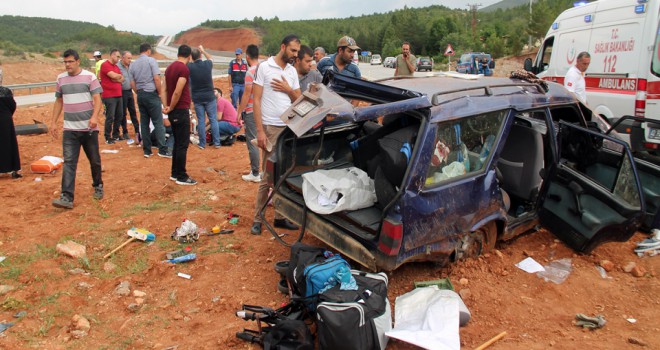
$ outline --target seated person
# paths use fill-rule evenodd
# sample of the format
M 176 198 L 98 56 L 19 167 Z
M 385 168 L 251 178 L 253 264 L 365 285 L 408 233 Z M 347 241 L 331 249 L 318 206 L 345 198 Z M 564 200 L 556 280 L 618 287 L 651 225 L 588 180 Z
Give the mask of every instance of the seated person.
M 235 134 L 241 129 L 242 123 L 238 116 L 236 111 L 230 101 L 222 97 L 222 92 L 219 88 L 215 88 L 215 93 L 217 100 L 217 108 L 218 112 L 217 114 L 220 137 L 222 145 L 230 145 L 234 143 L 236 139 Z
M 163 121 L 165 128 L 165 134 L 166 146 L 169 152 L 173 152 L 174 143 L 174 139 L 172 129 L 167 115 L 163 115 Z M 150 130 L 150 134 L 152 145 L 157 145 L 157 140 L 155 132 L 154 133 L 155 128 L 151 120 L 149 126 Z M 137 146 L 141 145 L 142 139 L 140 134 L 138 132 L 137 137 Z

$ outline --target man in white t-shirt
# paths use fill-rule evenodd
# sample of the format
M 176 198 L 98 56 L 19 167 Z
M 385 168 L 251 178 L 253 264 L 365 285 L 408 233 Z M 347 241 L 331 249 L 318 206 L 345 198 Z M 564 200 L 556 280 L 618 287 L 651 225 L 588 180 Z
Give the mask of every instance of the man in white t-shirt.
M 265 162 L 270 156 L 275 147 L 277 138 L 287 125 L 279 118 L 301 94 L 297 71 L 292 65 L 300 49 L 300 39 L 295 35 L 288 35 L 281 42 L 280 52 L 275 56 L 260 64 L 257 69 L 252 91 L 253 95 L 253 110 L 257 133 L 257 146 L 262 149 L 262 169 L 265 169 Z M 268 196 L 269 188 L 266 172 L 260 181 L 256 200 L 255 213 L 251 233 L 256 235 L 261 234 L 262 224 L 259 213 L 264 206 Z M 275 211 L 274 227 L 294 230 L 299 228 Z M 290 88 L 285 92 L 281 89 L 284 80 Z
M 573 92 L 580 101 L 586 105 L 587 104 L 586 89 L 586 84 L 584 74 L 590 64 L 590 54 L 584 50 L 578 54 L 575 65 L 569 68 L 564 80 L 564 85 L 569 91 Z

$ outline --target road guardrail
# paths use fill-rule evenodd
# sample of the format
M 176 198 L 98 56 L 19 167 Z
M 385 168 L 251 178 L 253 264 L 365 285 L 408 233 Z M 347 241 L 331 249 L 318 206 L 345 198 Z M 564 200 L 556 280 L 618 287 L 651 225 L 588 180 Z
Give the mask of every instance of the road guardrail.
M 18 90 L 23 90 L 28 89 L 30 95 L 31 93 L 32 95 L 32 89 L 37 88 L 43 89 L 44 93 L 47 92 L 47 88 L 52 86 L 56 86 L 56 81 L 51 81 L 53 82 L 30 83 L 26 84 L 22 84 L 6 85 L 5 87 L 9 88 L 12 92 Z

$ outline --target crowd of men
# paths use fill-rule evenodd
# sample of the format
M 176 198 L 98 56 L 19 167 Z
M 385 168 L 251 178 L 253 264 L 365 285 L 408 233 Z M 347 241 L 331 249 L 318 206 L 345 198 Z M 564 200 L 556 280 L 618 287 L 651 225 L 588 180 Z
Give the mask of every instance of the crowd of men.
M 73 209 L 76 170 L 81 147 L 89 160 L 92 172 L 95 199 L 100 200 L 104 195 L 98 137 L 100 119 L 105 109 L 104 137 L 107 145 L 123 139 L 130 140 L 126 119 L 130 115 L 136 137 L 135 142 L 141 143 L 144 157 L 152 157 L 152 145 L 158 149 L 158 156 L 172 159 L 170 179 L 180 185 L 195 185 L 196 181 L 187 173 L 186 162 L 191 130 L 190 107 L 194 105 L 200 149 L 206 148 L 207 117 L 209 122 L 210 143 L 220 148 L 224 139 L 230 138 L 244 126 L 250 163 L 250 173 L 242 176 L 243 180 L 259 183 L 255 203 L 255 212 L 251 234 L 261 234 L 262 222 L 258 214 L 265 206 L 269 190 L 268 180 L 260 170 L 275 147 L 279 135 L 286 127 L 279 117 L 301 94 L 311 83 L 320 83 L 323 75 L 327 70 L 361 79 L 360 69 L 352 60 L 355 51 L 360 49 L 353 38 L 345 36 L 338 40 L 336 52 L 327 56 L 323 47 L 313 49 L 300 43 L 300 39 L 294 34 L 284 37 L 277 54 L 259 64 L 259 51 L 256 45 L 247 46 L 245 60 L 241 48 L 235 49 L 236 58 L 230 62 L 228 70 L 231 98 L 231 103 L 222 97 L 222 91 L 214 87 L 212 76 L 213 62 L 201 44 L 197 49 L 184 44 L 178 48 L 177 60 L 166 67 L 163 84 L 156 60 L 152 56 L 152 47 L 146 43 L 140 46 L 138 59 L 133 60 L 130 51 L 112 50 L 108 59 L 103 60 L 99 51 L 95 52 L 96 75 L 81 68 L 79 54 L 73 50 L 64 51 L 63 56 L 66 71 L 57 77 L 56 98 L 50 130 L 54 137 L 58 137 L 55 125 L 62 112 L 64 116 L 63 146 L 64 164 L 61 195 L 51 203 L 56 207 Z M 286 229 L 298 229 L 296 225 L 276 213 L 273 226 Z M 140 118 L 136 117 L 135 102 L 137 102 Z

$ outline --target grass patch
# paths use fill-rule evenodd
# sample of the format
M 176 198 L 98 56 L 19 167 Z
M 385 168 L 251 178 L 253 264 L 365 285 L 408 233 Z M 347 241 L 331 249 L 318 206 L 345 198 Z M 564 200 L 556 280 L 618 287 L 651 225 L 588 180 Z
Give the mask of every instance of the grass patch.
M 55 319 L 53 315 L 48 315 L 42 324 L 41 324 L 37 333 L 37 335 L 42 337 L 46 337 L 49 331 L 53 326 Z
M 127 208 L 121 216 L 123 217 L 127 217 L 139 214 L 139 213 L 159 211 L 173 212 L 174 211 L 181 211 L 182 207 L 181 203 L 170 202 L 160 201 L 156 201 L 146 204 L 137 204 L 131 207 Z
M 236 244 L 236 239 L 233 237 L 218 237 L 217 246 L 209 245 L 200 248 L 198 252 L 199 256 L 206 256 L 218 253 L 238 253 L 238 251 L 232 248 L 226 248 L 227 245 L 232 244 Z
M 26 267 L 33 262 L 42 260 L 51 259 L 58 256 L 54 247 L 48 247 L 38 244 L 33 252 L 8 256 L 1 265 L 6 268 L 0 273 L 0 277 L 5 280 L 11 280 L 16 281 Z
M 18 310 L 25 309 L 27 308 L 27 304 L 25 302 L 12 297 L 7 297 L 1 304 L 0 302 L 0 307 L 4 310 Z
M 196 207 L 195 210 L 199 211 L 210 212 L 214 209 L 210 207 L 210 206 L 205 203 Z
M 150 265 L 147 260 L 145 255 L 141 255 L 135 259 L 132 259 L 130 264 L 128 264 L 127 269 L 128 273 L 134 274 L 139 273 L 147 269 Z
M 48 295 L 42 298 L 39 307 L 40 308 L 44 306 L 56 303 L 59 298 L 63 295 L 71 295 L 71 293 L 62 291 L 58 291 L 58 292 Z
M 5 270 L 0 274 L 3 280 L 9 280 L 16 281 L 21 274 L 23 270 L 23 267 L 16 266 L 12 266 Z
M 101 217 L 101 218 L 106 219 L 110 217 L 110 213 L 109 215 L 98 203 L 98 201 L 95 201 L 95 205 L 97 208 Z

